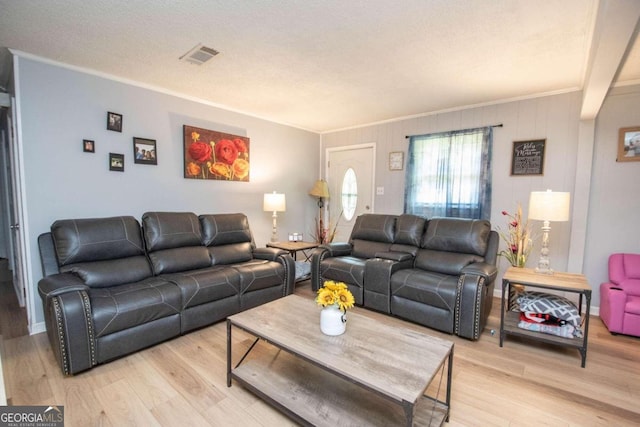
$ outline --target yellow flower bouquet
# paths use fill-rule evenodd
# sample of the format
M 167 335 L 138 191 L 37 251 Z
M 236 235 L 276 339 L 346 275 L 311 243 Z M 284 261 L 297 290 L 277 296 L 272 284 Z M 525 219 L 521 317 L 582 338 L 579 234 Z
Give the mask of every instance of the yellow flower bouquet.
M 317 292 L 316 303 L 322 307 L 327 307 L 333 305 L 337 306 L 342 311 L 346 313 L 346 310 L 354 306 L 355 300 L 352 293 L 348 289 L 347 285 L 342 282 L 326 281 L 323 286 Z

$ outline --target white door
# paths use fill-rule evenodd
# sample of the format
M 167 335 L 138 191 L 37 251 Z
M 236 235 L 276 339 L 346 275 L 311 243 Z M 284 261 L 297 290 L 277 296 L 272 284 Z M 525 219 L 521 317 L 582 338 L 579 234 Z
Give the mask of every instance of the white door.
M 15 117 L 15 99 L 12 97 L 12 107 L 8 114 L 9 131 L 8 136 L 10 175 L 10 179 L 11 183 L 8 189 L 10 206 L 9 213 L 10 217 L 9 222 L 11 231 L 10 236 L 12 243 L 12 255 L 9 260 L 10 265 L 13 273 L 13 283 L 17 296 L 20 307 L 24 307 L 26 294 L 23 270 L 24 250 L 22 239 L 23 233 L 20 227 L 20 218 L 22 218 L 22 206 L 20 196 L 19 198 L 21 185 L 19 170 L 19 152 L 17 139 L 15 129 L 17 129 Z
M 373 213 L 374 192 L 375 144 L 365 144 L 367 145 L 350 146 L 338 148 L 327 149 L 327 181 L 329 188 L 330 197 L 328 201 L 329 222 L 330 232 L 335 228 L 336 232 L 333 242 L 347 242 L 356 219 L 362 213 Z

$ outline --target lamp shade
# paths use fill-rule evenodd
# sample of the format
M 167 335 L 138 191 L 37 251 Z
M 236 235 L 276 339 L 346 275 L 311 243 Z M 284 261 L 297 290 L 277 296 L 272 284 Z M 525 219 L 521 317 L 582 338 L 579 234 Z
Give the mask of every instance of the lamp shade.
M 566 192 L 554 192 L 548 190 L 546 191 L 535 191 L 530 193 L 529 208 L 529 219 L 547 221 L 556 221 L 560 222 L 569 220 L 570 206 L 570 193 Z
M 327 182 L 323 180 L 317 180 L 314 185 L 312 189 L 310 190 L 309 195 L 320 198 L 329 198 L 329 190 Z
M 285 194 L 274 192 L 272 193 L 264 193 L 263 208 L 264 211 L 283 212 L 286 210 Z

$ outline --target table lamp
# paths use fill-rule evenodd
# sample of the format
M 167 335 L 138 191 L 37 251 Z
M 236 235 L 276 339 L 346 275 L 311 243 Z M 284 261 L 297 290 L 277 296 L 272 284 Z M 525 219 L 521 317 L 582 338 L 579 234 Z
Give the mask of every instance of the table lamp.
M 277 242 L 277 212 L 283 212 L 286 210 L 286 206 L 285 195 L 281 193 L 276 193 L 275 191 L 272 193 L 265 193 L 263 203 L 263 210 L 273 212 L 272 217 L 272 235 L 270 241 L 273 242 Z
M 543 231 L 540 257 L 535 272 L 543 274 L 553 274 L 553 270 L 550 268 L 549 251 L 549 236 L 551 228 L 549 223 L 552 221 L 564 222 L 569 220 L 570 200 L 570 193 L 566 192 L 554 192 L 548 190 L 546 191 L 535 191 L 530 193 L 529 208 L 529 220 L 543 220 L 542 233 Z

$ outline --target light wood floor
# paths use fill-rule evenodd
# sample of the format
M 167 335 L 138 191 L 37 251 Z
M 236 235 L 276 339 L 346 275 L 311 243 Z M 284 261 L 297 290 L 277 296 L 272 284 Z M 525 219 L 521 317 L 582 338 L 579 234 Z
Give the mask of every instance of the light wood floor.
M 237 384 L 226 387 L 226 322 L 214 325 L 128 356 L 73 377 L 63 377 L 55 362 L 45 334 L 5 339 L 3 345 L 3 364 L 9 405 L 64 405 L 66 426 L 120 426 L 124 425 L 201 426 L 283 426 L 294 424 Z M 586 369 L 581 368 L 578 351 L 508 338 L 503 348 L 499 348 L 499 301 L 495 300 L 488 326 L 479 341 L 474 342 L 433 331 L 434 335 L 455 341 L 455 352 L 450 426 L 628 426 L 640 424 L 640 338 L 610 335 L 599 318 L 592 316 Z M 234 351 L 249 342 L 248 336 L 234 329 Z M 297 285 L 296 294 L 313 297 L 308 280 Z M 423 328 L 409 323 L 412 328 Z

